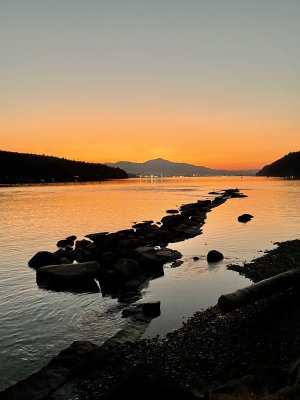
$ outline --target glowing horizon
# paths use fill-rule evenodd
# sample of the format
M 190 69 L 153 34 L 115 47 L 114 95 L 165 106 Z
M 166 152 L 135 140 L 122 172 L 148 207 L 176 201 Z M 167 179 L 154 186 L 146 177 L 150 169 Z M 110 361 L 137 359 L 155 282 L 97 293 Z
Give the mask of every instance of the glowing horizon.
M 234 0 L 207 2 L 170 0 L 162 1 L 131 0 L 93 1 L 67 0 L 61 2 L 16 1 L 0 5 L 0 45 L 2 49 L 0 107 L 0 148 L 4 150 L 50 155 L 91 162 L 115 162 L 123 160 L 137 162 L 160 158 L 218 169 L 258 169 L 300 148 L 300 103 L 299 72 L 300 68 L 299 37 L 300 2 L 274 0 L 241 2 Z

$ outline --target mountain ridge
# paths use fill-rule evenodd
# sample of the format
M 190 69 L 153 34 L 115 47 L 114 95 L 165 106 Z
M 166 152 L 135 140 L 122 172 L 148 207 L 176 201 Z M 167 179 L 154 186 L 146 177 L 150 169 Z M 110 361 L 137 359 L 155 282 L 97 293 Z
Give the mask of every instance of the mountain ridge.
M 153 175 L 164 176 L 211 176 L 226 175 L 230 176 L 243 175 L 255 175 L 258 170 L 223 170 L 213 169 L 203 166 L 199 166 L 182 162 L 174 162 L 161 158 L 156 158 L 141 163 L 137 163 L 129 161 L 121 161 L 114 163 L 106 163 L 106 165 L 120 168 L 124 170 L 129 174 L 145 176 Z

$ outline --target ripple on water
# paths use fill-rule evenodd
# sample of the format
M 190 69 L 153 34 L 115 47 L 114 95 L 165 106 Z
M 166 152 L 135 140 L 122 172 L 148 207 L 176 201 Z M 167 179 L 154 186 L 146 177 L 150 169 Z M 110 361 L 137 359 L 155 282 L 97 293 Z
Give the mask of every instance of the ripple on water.
M 226 271 L 226 263 L 248 261 L 259 255 L 258 251 L 273 248 L 273 241 L 282 241 L 299 237 L 299 227 L 300 181 L 286 181 L 278 179 L 222 177 L 211 178 L 160 179 L 155 181 L 136 180 L 132 179 L 125 182 L 108 182 L 90 185 L 67 185 L 12 188 L 0 188 L 1 223 L 0 264 L 0 387 L 3 388 L 24 377 L 41 367 L 52 357 L 75 340 L 90 340 L 100 344 L 123 326 L 125 322 L 121 317 L 122 306 L 116 300 L 96 294 L 79 294 L 49 292 L 38 288 L 35 281 L 35 271 L 27 267 L 27 262 L 37 251 L 44 250 L 54 251 L 57 240 L 73 234 L 80 238 L 89 232 L 112 231 L 130 227 L 132 221 L 154 220 L 159 221 L 165 214 L 165 210 L 202 198 L 212 198 L 206 193 L 232 187 L 238 187 L 247 194 L 248 198 L 232 199 L 208 213 L 202 236 L 169 246 L 180 251 L 185 262 L 178 268 L 166 268 L 164 277 L 153 280 L 143 291 L 145 301 L 161 301 L 161 316 L 152 321 L 145 335 L 151 336 L 164 333 L 180 326 L 182 322 L 195 311 L 214 304 L 219 295 L 245 285 L 249 282 L 232 271 Z M 206 253 L 213 248 L 222 251 L 226 259 L 216 265 L 207 265 Z M 237 223 L 237 216 L 246 212 L 255 216 L 248 224 Z M 195 255 L 201 258 L 197 261 L 192 260 Z

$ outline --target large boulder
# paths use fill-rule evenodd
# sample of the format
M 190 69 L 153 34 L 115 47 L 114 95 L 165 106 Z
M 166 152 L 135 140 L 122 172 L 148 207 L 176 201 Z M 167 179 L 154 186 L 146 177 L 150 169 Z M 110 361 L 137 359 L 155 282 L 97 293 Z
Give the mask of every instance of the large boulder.
M 211 250 L 207 255 L 207 260 L 209 263 L 213 262 L 217 262 L 222 260 L 224 257 L 222 253 L 216 250 Z
M 120 259 L 113 265 L 113 270 L 120 274 L 120 275 L 124 277 L 124 279 L 128 279 L 134 276 L 139 274 L 140 271 L 139 266 L 137 261 L 132 259 Z
M 171 229 L 174 227 L 179 225 L 187 221 L 187 218 L 184 216 L 180 214 L 176 214 L 172 215 L 168 215 L 162 218 L 161 221 L 164 227 Z
M 94 261 L 90 262 L 70 264 L 51 265 L 39 268 L 37 271 L 36 278 L 38 286 L 46 289 L 58 291 L 67 291 L 79 293 L 88 292 L 100 292 L 99 287 L 95 280 L 95 279 L 99 279 L 101 269 L 99 264 Z
M 48 251 L 40 251 L 34 255 L 29 261 L 28 263 L 29 267 L 36 269 L 49 265 L 57 264 L 61 264 L 61 259 L 59 255 Z

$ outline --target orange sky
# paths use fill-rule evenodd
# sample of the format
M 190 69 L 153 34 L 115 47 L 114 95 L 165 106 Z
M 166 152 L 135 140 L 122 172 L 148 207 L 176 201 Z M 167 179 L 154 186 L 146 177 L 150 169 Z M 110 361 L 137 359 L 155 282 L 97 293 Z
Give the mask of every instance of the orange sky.
M 0 97 L 0 149 L 51 155 L 92 162 L 114 162 L 122 160 L 141 162 L 158 157 L 180 162 L 186 162 L 213 168 L 231 169 L 260 168 L 290 152 L 300 150 L 300 80 L 299 26 L 300 2 L 286 3 L 279 0 L 237 2 L 233 0 L 212 2 L 178 1 L 141 1 L 83 2 L 66 0 L 62 3 L 38 3 L 34 0 L 17 1 L 18 7 L 9 2 L 0 9 L 1 84 Z

